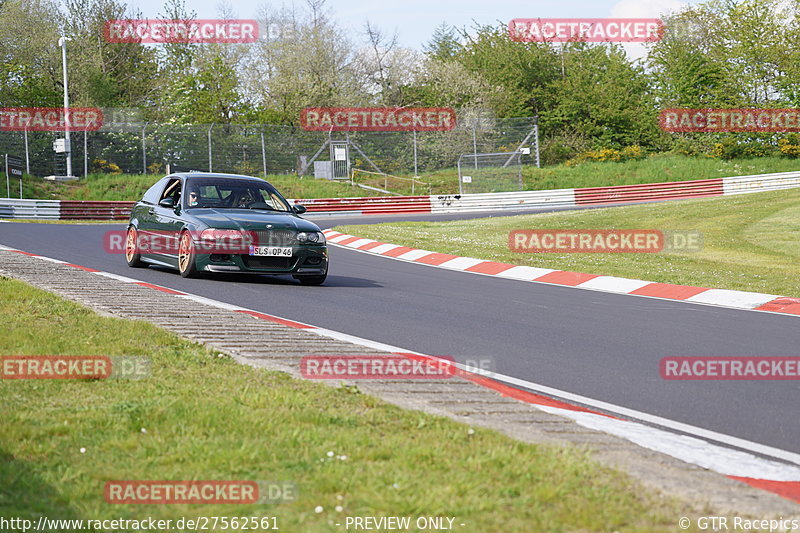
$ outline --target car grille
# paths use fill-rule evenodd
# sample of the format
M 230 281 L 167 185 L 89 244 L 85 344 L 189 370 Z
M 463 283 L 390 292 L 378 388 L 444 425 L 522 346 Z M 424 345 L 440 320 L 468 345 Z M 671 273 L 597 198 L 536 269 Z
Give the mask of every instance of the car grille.
M 279 269 L 283 270 L 287 270 L 291 268 L 296 260 L 296 257 L 266 257 L 242 255 L 242 260 L 247 268 Z
M 265 246 L 288 246 L 296 243 L 296 232 L 289 230 L 273 230 L 265 231 L 256 231 L 258 241 L 258 245 Z

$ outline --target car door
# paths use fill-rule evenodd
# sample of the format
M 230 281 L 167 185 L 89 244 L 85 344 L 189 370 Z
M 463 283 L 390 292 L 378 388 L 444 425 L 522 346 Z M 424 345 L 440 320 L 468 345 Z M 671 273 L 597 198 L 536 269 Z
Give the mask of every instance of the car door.
M 151 243 L 150 258 L 167 264 L 171 266 L 177 267 L 178 242 L 180 230 L 183 224 L 181 217 L 181 194 L 183 186 L 182 178 L 174 177 L 167 181 L 157 203 L 152 209 L 151 219 L 148 229 Z M 174 207 L 165 207 L 159 204 L 166 198 L 172 198 Z

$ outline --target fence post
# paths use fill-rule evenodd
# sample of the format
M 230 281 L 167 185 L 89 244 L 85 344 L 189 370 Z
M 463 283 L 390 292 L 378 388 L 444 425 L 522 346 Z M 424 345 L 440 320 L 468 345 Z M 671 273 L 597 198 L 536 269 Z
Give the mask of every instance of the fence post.
M 214 124 L 212 123 L 209 128 L 208 131 L 208 162 L 209 172 L 213 172 L 212 153 L 211 134 Z
M 414 175 L 415 179 L 419 174 L 417 172 L 417 131 L 418 130 L 414 129 Z M 411 187 L 414 188 L 413 181 L 410 183 L 412 183 Z
M 88 146 L 87 133 L 88 135 L 87 129 L 84 129 L 84 173 L 83 177 L 86 178 L 88 174 Z
M 146 121 L 142 128 L 142 147 L 143 169 L 143 174 L 147 174 L 146 151 L 146 139 L 145 134 L 147 123 Z
M 26 160 L 26 174 L 30 174 L 29 150 L 28 139 L 28 135 L 27 128 L 25 128 L 24 131 L 25 156 Z
M 541 168 L 540 163 L 540 152 L 539 135 L 538 116 L 534 116 L 534 125 L 535 147 L 535 160 L 537 168 Z
M 261 140 L 262 161 L 263 165 L 263 171 L 265 179 L 266 179 L 267 175 L 267 169 L 265 151 L 265 145 L 264 134 L 262 130 L 260 134 Z
M 477 121 L 473 120 L 472 126 L 473 126 L 473 137 L 474 159 L 474 166 L 477 171 L 478 166 L 477 165 L 477 148 L 476 131 Z

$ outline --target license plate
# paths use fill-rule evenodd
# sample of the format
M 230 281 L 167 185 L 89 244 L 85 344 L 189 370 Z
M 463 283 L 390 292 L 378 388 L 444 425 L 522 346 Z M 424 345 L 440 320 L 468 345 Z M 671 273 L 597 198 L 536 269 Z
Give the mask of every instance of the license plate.
M 292 248 L 290 247 L 257 246 L 249 246 L 249 256 L 267 256 L 290 257 L 292 256 Z

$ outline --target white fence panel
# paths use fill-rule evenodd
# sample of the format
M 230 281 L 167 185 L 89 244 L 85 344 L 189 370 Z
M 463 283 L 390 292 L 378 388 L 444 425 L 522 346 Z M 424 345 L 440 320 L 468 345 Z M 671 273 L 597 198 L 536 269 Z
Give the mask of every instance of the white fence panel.
M 60 200 L 19 199 L 4 198 L 0 198 L 0 218 L 60 219 Z
M 532 191 L 454 195 L 434 195 L 430 196 L 432 213 L 504 210 L 522 209 L 538 207 L 566 207 L 575 205 L 575 198 L 574 189 L 558 189 L 560 190 Z
M 724 195 L 728 195 L 777 190 L 800 187 L 800 172 L 788 172 L 782 173 L 733 177 L 723 178 L 723 185 Z

